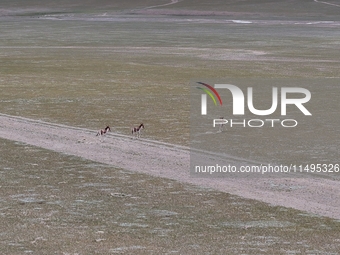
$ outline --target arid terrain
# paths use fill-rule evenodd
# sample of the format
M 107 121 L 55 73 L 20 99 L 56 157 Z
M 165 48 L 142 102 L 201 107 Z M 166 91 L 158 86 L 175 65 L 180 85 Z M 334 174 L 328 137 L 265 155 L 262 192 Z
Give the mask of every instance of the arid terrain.
M 17 117 L 0 115 L 0 137 L 74 156 L 120 168 L 127 170 L 175 180 L 180 182 L 194 184 L 206 188 L 210 188 L 247 198 L 255 199 L 275 205 L 290 207 L 311 213 L 326 216 L 340 220 L 340 189 L 337 179 L 331 180 L 323 178 L 315 178 L 301 175 L 297 177 L 288 175 L 277 178 L 199 178 L 191 176 L 189 171 L 190 153 L 189 148 L 130 136 L 126 136 L 115 133 L 108 133 L 102 136 L 95 136 L 95 131 L 80 128 L 76 128 Z M 225 156 L 224 161 L 229 164 L 238 165 L 255 164 L 244 159 Z M 202 163 L 215 155 L 197 152 Z
M 340 18 L 338 1 L 276 1 L 270 0 L 196 1 L 192 0 L 66 1 L 13 0 L 0 3 L 0 254 L 271 254 L 340 254 L 340 195 L 338 174 L 306 174 L 259 178 L 198 178 L 189 174 L 190 156 L 195 156 L 203 162 L 217 158 L 223 163 L 236 165 L 320 163 L 339 163 L 339 109 L 338 98 Z M 307 108 L 314 114 L 310 119 L 299 117 L 300 125 L 296 130 L 272 129 L 228 129 L 219 133 L 207 129 L 200 135 L 212 142 L 225 140 L 224 155 L 193 149 L 191 131 L 190 86 L 198 80 L 229 79 L 309 79 L 316 81 L 308 85 L 313 97 Z M 130 128 L 141 123 L 145 125 L 141 139 L 131 137 Z M 113 131 L 97 138 L 95 132 L 109 124 Z

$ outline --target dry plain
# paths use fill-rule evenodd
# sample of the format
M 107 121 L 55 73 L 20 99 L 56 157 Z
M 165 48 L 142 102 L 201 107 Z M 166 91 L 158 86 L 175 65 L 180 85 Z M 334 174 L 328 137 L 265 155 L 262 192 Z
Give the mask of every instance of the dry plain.
M 249 186 L 241 181 L 227 187 L 222 184 L 211 185 L 211 180 L 195 180 L 185 177 L 189 142 L 189 81 L 198 77 L 208 78 L 225 77 L 260 78 L 285 77 L 338 78 L 339 56 L 339 26 L 337 7 L 315 1 L 258 1 L 257 5 L 249 1 L 232 1 L 227 6 L 216 0 L 208 5 L 202 1 L 180 1 L 170 5 L 147 8 L 170 3 L 166 1 L 132 1 L 116 5 L 106 1 L 81 3 L 64 1 L 57 6 L 47 0 L 43 6 L 37 1 L 5 1 L 1 7 L 0 80 L 0 112 L 8 115 L 2 115 L 1 132 L 0 214 L 1 219 L 0 250 L 2 254 L 246 254 L 338 254 L 340 246 L 338 212 L 339 195 L 336 177 L 315 179 L 309 178 L 284 182 L 267 181 L 267 185 Z M 275 138 L 258 133 L 240 136 L 226 132 L 229 143 L 227 154 L 253 161 L 266 161 L 289 162 L 294 155 L 294 160 L 308 160 L 310 155 L 329 160 L 338 160 L 339 148 L 338 87 L 314 87 L 318 103 L 313 110 L 334 109 L 328 113 L 329 126 L 325 126 L 319 121 L 306 133 L 302 133 L 295 139 L 280 141 L 280 147 L 275 147 Z M 131 126 L 144 122 L 146 126 L 144 138 L 138 141 L 126 137 Z M 102 139 L 95 139 L 95 130 L 106 125 L 113 125 L 114 133 Z M 21 130 L 20 116 L 37 128 Z M 298 157 L 289 150 L 292 146 L 301 146 Z M 6 116 L 13 119 L 13 126 L 9 125 Z M 178 173 L 170 172 L 174 163 Z M 52 129 L 59 125 L 60 129 L 53 134 Z M 240 195 L 257 200 L 246 199 L 229 193 Z M 166 159 L 160 159 L 152 148 Z M 138 166 L 141 173 L 133 172 Z M 42 126 L 52 131 L 42 131 Z M 168 160 L 164 151 L 170 152 Z M 101 154 L 106 160 L 97 159 Z M 149 160 L 153 155 L 155 164 Z

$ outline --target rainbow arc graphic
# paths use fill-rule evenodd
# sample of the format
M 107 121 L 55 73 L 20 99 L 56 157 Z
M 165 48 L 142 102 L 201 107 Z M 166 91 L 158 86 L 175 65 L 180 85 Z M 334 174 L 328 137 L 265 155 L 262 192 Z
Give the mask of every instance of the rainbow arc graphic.
M 217 104 L 217 103 L 216 99 L 217 98 L 219 102 L 219 103 L 222 107 L 222 101 L 220 96 L 216 89 L 211 86 L 211 85 L 201 82 L 196 82 L 199 84 L 204 86 L 206 87 L 197 87 L 197 89 L 199 89 L 205 92 L 207 94 L 202 94 L 201 99 L 201 113 L 202 115 L 206 115 L 207 113 L 207 96 L 208 94 L 213 101 L 216 106 Z M 214 97 L 216 96 L 216 98 Z

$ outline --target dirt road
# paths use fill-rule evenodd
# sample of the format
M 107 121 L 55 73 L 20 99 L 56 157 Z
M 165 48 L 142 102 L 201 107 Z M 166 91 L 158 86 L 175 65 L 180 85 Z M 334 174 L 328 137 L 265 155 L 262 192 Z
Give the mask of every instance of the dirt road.
M 51 123 L 30 119 L 0 114 L 0 137 L 10 140 L 16 141 L 67 154 L 72 155 L 122 168 L 131 171 L 140 172 L 155 176 L 173 179 L 178 181 L 215 189 L 247 198 L 255 199 L 275 205 L 289 207 L 324 216 L 340 219 L 340 186 L 338 181 L 321 178 L 273 178 L 253 179 L 239 178 L 235 179 L 229 178 L 194 178 L 189 174 L 190 154 L 189 148 L 145 139 L 135 139 L 130 136 L 121 135 L 113 132 L 101 137 L 96 137 L 96 131 L 92 130 Z M 235 164 L 251 164 L 243 160 L 230 157 L 226 157 L 224 161 Z M 213 155 L 201 154 L 202 160 Z

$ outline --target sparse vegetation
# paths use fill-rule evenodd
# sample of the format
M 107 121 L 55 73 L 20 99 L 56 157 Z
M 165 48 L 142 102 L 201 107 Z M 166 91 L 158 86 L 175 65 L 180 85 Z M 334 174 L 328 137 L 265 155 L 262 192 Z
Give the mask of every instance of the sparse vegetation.
M 189 145 L 189 81 L 198 78 L 308 77 L 312 78 L 339 77 L 339 8 L 333 8 L 310 1 L 255 1 L 208 1 L 184 0 L 176 5 L 168 6 L 166 11 L 182 10 L 181 15 L 128 15 L 132 10 L 168 2 L 155 0 L 143 1 L 58 1 L 58 6 L 52 1 L 32 1 L 15 0 L 2 2 L 0 13 L 0 112 L 15 115 L 93 129 L 109 124 L 119 133 L 128 133 L 132 124 L 147 123 L 145 137 L 183 145 Z M 5 140 L 0 140 L 0 254 L 113 254 L 117 253 L 136 254 L 340 254 L 339 221 L 310 215 L 295 210 L 278 207 L 172 181 L 129 172 L 104 165 Z M 314 90 L 317 101 L 335 110 L 328 114 L 329 125 L 324 129 L 316 122 L 313 130 L 294 140 L 280 141 L 280 148 L 270 145 L 258 134 L 228 139 L 227 153 L 256 159 L 273 158 L 282 162 L 292 161 L 292 155 L 280 152 L 296 146 L 302 151 L 308 148 L 328 152 L 324 155 L 336 159 L 339 149 L 336 139 L 339 125 L 338 110 L 338 88 L 326 88 L 321 85 Z M 251 19 L 258 21 L 250 24 L 234 24 L 231 19 Z M 196 11 L 212 11 L 233 12 L 209 16 Z M 317 113 L 320 108 L 317 104 L 313 110 Z M 312 142 L 311 137 L 319 140 Z
M 173 181 L 130 172 L 74 157 L 0 139 L 2 160 L 0 174 L 1 197 L 0 202 L 1 231 L 0 246 L 0 254 L 117 254 L 262 254 L 338 254 L 340 222 L 332 219 L 308 215 L 296 210 L 270 206 L 266 204 L 215 191 Z

